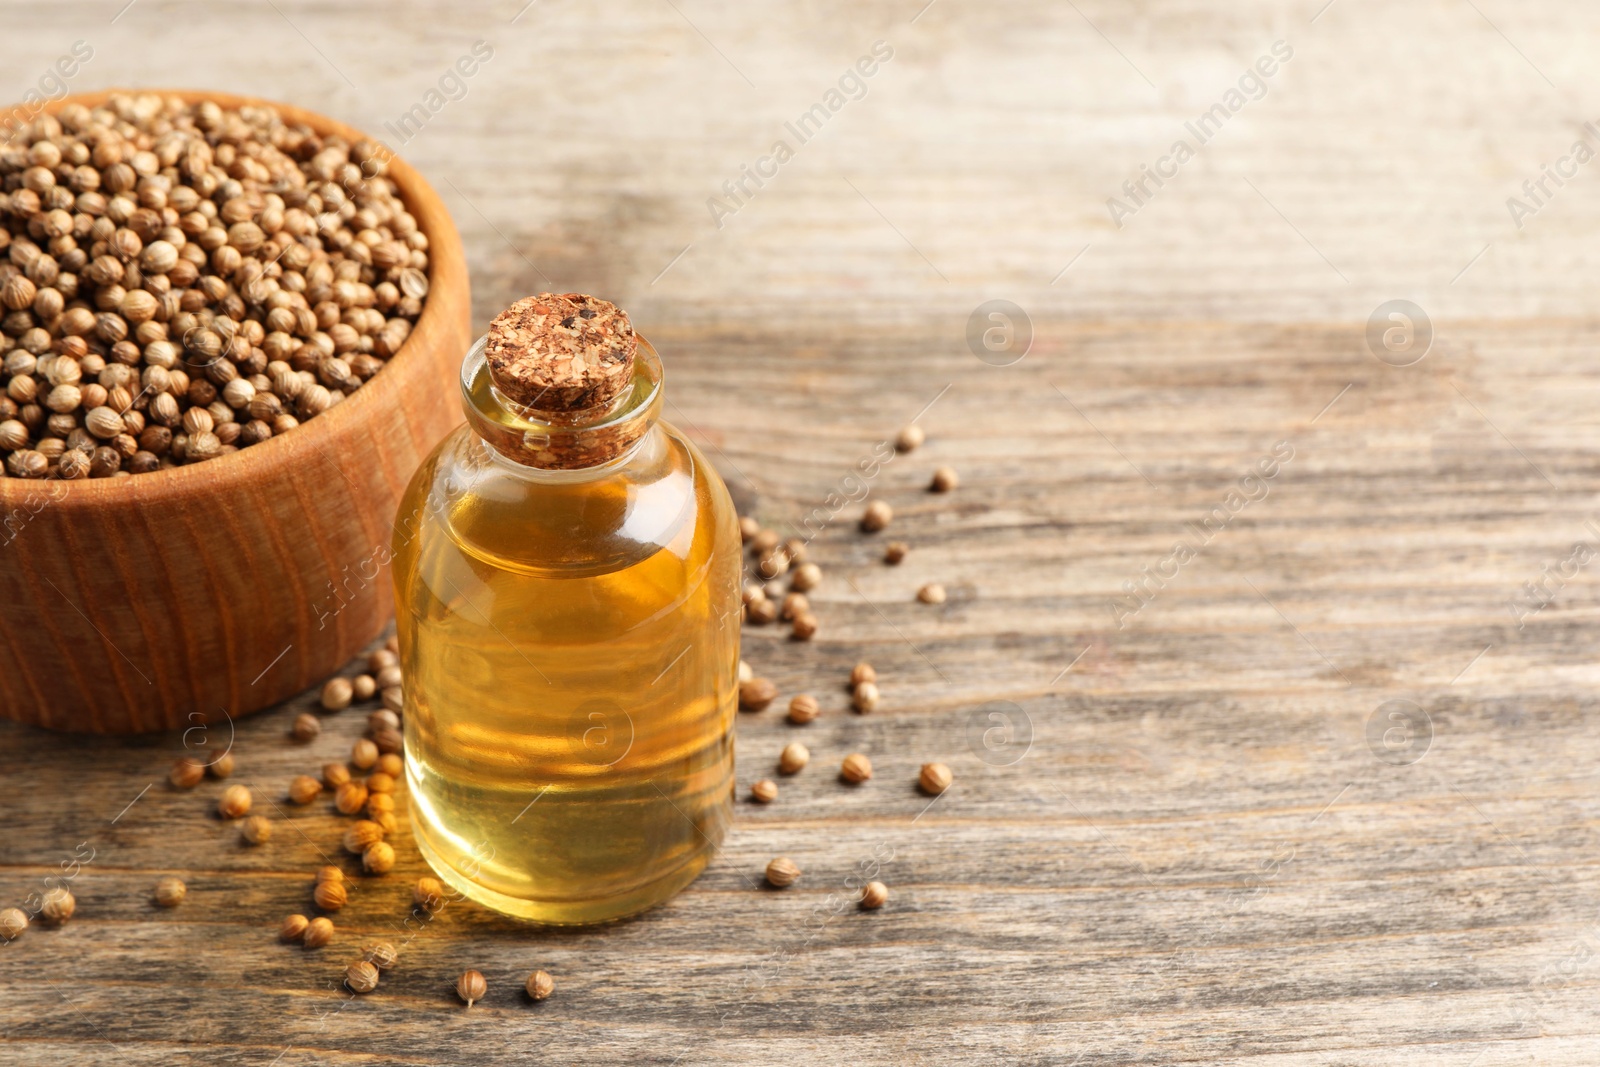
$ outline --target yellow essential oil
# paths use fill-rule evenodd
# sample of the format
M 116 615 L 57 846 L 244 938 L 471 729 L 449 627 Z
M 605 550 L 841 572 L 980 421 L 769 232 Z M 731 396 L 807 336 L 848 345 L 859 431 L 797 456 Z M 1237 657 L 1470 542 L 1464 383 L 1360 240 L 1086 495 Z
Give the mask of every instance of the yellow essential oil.
M 479 340 L 464 363 L 461 383 L 469 421 L 443 442 L 417 472 L 403 502 L 395 530 L 394 574 L 405 697 L 404 732 L 412 828 L 420 850 L 440 877 L 470 898 L 512 916 L 559 924 L 596 923 L 632 914 L 668 899 L 702 871 L 727 832 L 734 788 L 733 724 L 737 696 L 739 535 L 728 490 L 695 446 L 658 418 L 662 402 L 662 370 L 653 350 L 641 338 L 627 378 L 614 400 L 578 411 L 546 412 L 508 400 Z

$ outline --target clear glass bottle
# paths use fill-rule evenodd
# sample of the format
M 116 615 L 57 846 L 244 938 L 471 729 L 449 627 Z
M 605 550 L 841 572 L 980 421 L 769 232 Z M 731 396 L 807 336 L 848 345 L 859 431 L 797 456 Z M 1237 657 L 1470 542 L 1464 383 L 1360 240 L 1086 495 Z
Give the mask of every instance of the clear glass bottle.
M 481 338 L 466 355 L 460 378 L 467 420 L 419 468 L 401 505 L 393 542 L 400 657 L 405 679 L 404 732 L 411 824 L 419 848 L 440 877 L 469 897 L 506 914 L 557 925 L 595 923 L 634 914 L 673 896 L 704 868 L 725 834 L 732 812 L 739 625 L 740 541 L 733 504 L 722 481 L 693 444 L 659 418 L 663 400 L 662 366 L 653 348 L 640 337 L 629 383 L 612 402 L 581 411 L 546 414 L 514 403 L 496 386 Z

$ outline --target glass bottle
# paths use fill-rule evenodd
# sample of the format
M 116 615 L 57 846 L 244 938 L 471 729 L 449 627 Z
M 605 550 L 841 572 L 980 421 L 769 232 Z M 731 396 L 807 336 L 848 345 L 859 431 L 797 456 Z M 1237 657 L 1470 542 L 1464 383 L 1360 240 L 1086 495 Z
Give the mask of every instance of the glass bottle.
M 405 679 L 404 736 L 412 830 L 422 854 L 443 880 L 474 900 L 513 916 L 554 924 L 595 923 L 634 914 L 669 898 L 700 873 L 725 835 L 732 811 L 739 624 L 740 539 L 733 505 L 723 482 L 694 445 L 661 419 L 664 374 L 656 351 L 641 337 L 620 394 L 604 403 L 565 412 L 536 409 L 510 399 L 484 350 L 493 328 L 467 352 L 460 378 L 467 422 L 438 446 L 413 477 L 396 521 L 393 559 L 401 665 Z

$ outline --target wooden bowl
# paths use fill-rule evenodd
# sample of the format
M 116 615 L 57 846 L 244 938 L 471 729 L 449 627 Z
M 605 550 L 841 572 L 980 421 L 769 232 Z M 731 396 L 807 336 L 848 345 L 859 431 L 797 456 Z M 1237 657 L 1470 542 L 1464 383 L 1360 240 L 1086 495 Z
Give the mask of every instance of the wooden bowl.
M 57 730 L 120 733 L 170 728 L 242 715 L 278 702 L 331 676 L 383 629 L 392 613 L 387 544 L 398 502 L 414 470 L 435 444 L 462 419 L 456 377 L 470 338 L 469 281 L 459 236 L 442 202 L 414 169 L 395 158 L 387 170 L 429 241 L 431 290 L 409 339 L 384 368 L 346 400 L 292 431 L 209 462 L 116 479 L 48 482 L 0 478 L 0 716 Z M 288 105 L 220 93 L 176 92 L 186 100 L 275 107 L 285 120 L 355 140 L 364 135 L 338 122 Z M 65 97 L 49 107 L 53 111 L 74 102 L 96 107 L 107 92 Z

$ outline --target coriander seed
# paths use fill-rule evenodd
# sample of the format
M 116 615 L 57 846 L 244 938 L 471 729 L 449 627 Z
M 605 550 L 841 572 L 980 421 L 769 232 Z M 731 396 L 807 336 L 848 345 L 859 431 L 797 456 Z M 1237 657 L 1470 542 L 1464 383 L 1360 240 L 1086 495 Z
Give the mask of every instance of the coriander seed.
M 443 884 L 433 877 L 421 877 L 416 883 L 413 890 L 414 905 L 421 910 L 430 914 L 441 910 L 445 901 Z
M 248 788 L 242 785 L 233 785 L 226 788 L 218 799 L 217 809 L 219 816 L 225 819 L 241 818 L 248 814 L 252 805 L 252 796 Z
M 529 997 L 535 1001 L 541 1001 L 547 998 L 552 994 L 554 986 L 553 979 L 548 973 L 542 970 L 536 970 L 530 976 L 525 985 L 525 989 Z
M 322 785 L 318 780 L 306 775 L 299 775 L 291 781 L 288 791 L 289 798 L 294 804 L 303 805 L 312 803 L 322 792 Z
M 370 770 L 376 763 L 380 754 L 376 744 L 371 740 L 363 738 L 357 740 L 352 747 L 350 761 L 356 768 L 363 770 Z
M 851 784 L 859 784 L 871 778 L 872 774 L 872 767 L 870 761 L 864 754 L 855 753 L 846 757 L 842 763 L 840 772 L 842 779 Z
M 369 791 L 365 808 L 368 814 L 374 816 L 385 813 L 393 812 L 395 808 L 394 795 L 387 793 L 373 793 Z
M 340 711 L 350 706 L 354 695 L 354 688 L 350 680 L 342 677 L 334 677 L 324 684 L 320 693 L 320 706 L 327 711 Z
M 29 924 L 28 915 L 19 908 L 9 907 L 0 911 L 0 939 L 7 941 L 13 940 L 25 930 Z
M 307 949 L 316 949 L 326 946 L 333 939 L 335 927 L 332 921 L 325 917 L 318 917 L 310 920 L 305 929 L 301 938 L 302 942 Z
M 60 927 L 70 920 L 75 912 L 76 900 L 72 893 L 62 886 L 49 888 L 43 895 L 39 913 L 40 918 L 47 926 Z
M 191 757 L 182 757 L 176 761 L 169 772 L 168 776 L 170 784 L 179 789 L 191 789 L 198 785 L 205 777 L 206 769 L 199 761 Z
M 891 522 L 893 515 L 892 509 L 887 502 L 880 500 L 874 500 L 868 504 L 863 514 L 860 525 L 865 532 L 877 532 L 887 527 Z
M 398 663 L 398 655 L 386 647 L 377 649 L 368 656 L 366 669 L 374 675 L 385 668 Z
M 902 428 L 898 433 L 894 442 L 896 451 L 906 453 L 913 451 L 925 441 L 925 435 L 922 428 L 913 423 Z
M 324 882 L 343 882 L 345 877 L 342 869 L 332 864 L 320 867 L 315 876 L 315 881 L 319 883 Z
M 803 592 L 790 592 L 784 596 L 780 606 L 779 617 L 786 621 L 791 621 L 803 614 L 809 613 L 809 601 Z
M 934 762 L 922 765 L 919 776 L 919 786 L 925 794 L 936 796 L 941 794 L 949 787 L 954 777 L 949 767 L 942 763 Z
M 882 907 L 887 901 L 889 894 L 887 886 L 880 881 L 873 880 L 868 882 L 863 888 L 860 900 L 860 907 L 865 910 L 875 910 Z
M 739 683 L 751 681 L 755 677 L 753 671 L 745 661 L 740 659 L 738 663 L 737 674 L 737 679 Z
M 368 674 L 362 674 L 353 679 L 351 683 L 353 701 L 365 701 L 370 699 L 377 693 L 377 686 L 375 678 Z
M 343 835 L 342 843 L 345 850 L 353 854 L 360 855 L 371 845 L 383 840 L 384 834 L 380 826 L 374 822 L 367 820 L 360 820 L 349 827 Z
M 398 729 L 400 725 L 399 716 L 391 710 L 380 708 L 370 713 L 368 717 L 368 729 L 374 733 L 380 730 L 387 729 Z
M 807 611 L 797 616 L 792 623 L 791 636 L 794 640 L 803 641 L 808 641 L 818 632 L 819 622 L 815 615 Z
M 380 754 L 397 754 L 403 751 L 404 743 L 404 737 L 401 731 L 395 728 L 385 727 L 374 731 L 372 741 Z
M 378 769 L 383 773 L 397 780 L 403 772 L 404 766 L 402 754 L 396 752 L 382 754 L 377 765 Z
M 929 487 L 931 492 L 942 493 L 953 491 L 959 484 L 959 478 L 957 473 L 952 467 L 942 466 L 935 470 Z
M 387 836 L 391 836 L 398 832 L 398 821 L 392 811 L 384 810 L 373 810 L 368 812 L 372 820 L 380 825 Z M 369 803 L 373 799 L 369 796 Z
M 791 579 L 791 585 L 793 589 L 803 593 L 813 590 L 820 584 L 822 577 L 821 569 L 817 564 L 808 562 L 801 565 L 796 569 Z
M 392 663 L 378 670 L 374 679 L 376 687 L 380 690 L 402 687 L 404 683 L 403 674 L 398 663 Z
M 908 551 L 907 543 L 900 541 L 889 542 L 885 549 L 884 562 L 890 565 L 897 565 L 902 562 Z
M 927 583 L 920 588 L 917 593 L 917 599 L 926 604 L 935 605 L 944 603 L 946 599 L 946 591 L 940 583 Z
M 341 763 L 326 763 L 322 769 L 322 781 L 327 788 L 335 789 L 351 781 L 351 775 L 347 767 Z
M 294 720 L 291 730 L 292 737 L 298 742 L 307 743 L 315 739 L 321 732 L 320 723 L 316 717 L 309 713 L 302 713 Z
M 737 520 L 742 543 L 748 544 L 760 531 L 759 521 L 750 516 L 742 516 Z
M 369 993 L 377 988 L 379 981 L 379 971 L 372 963 L 362 960 L 350 963 L 346 968 L 345 979 L 346 986 L 353 992 L 359 994 Z
M 769 862 L 765 871 L 765 876 L 768 883 L 777 888 L 785 888 L 793 884 L 800 876 L 802 872 L 795 862 L 787 857 L 778 857 Z
M 380 874 L 388 873 L 393 868 L 395 861 L 395 854 L 392 846 L 386 842 L 380 840 L 368 846 L 361 856 L 364 869 L 369 873 Z
M 777 689 L 774 683 L 765 678 L 758 677 L 739 685 L 739 703 L 741 708 L 748 711 L 762 711 L 777 697 Z
M 395 966 L 398 958 L 398 952 L 394 945 L 388 942 L 371 942 L 363 950 L 363 959 L 370 963 L 380 971 L 388 970 Z
M 769 624 L 777 618 L 780 609 L 772 600 L 763 595 L 759 598 L 754 599 L 745 604 L 744 610 L 746 619 L 757 626 Z
M 751 788 L 752 799 L 763 804 L 770 803 L 778 797 L 778 786 L 771 779 L 762 779 L 753 784 Z
M 788 708 L 788 718 L 790 722 L 798 724 L 806 724 L 812 722 L 817 716 L 819 712 L 819 704 L 815 698 L 807 694 L 799 694 L 791 699 Z
M 172 908 L 178 906 L 186 898 L 187 888 L 183 881 L 175 877 L 166 877 L 157 882 L 153 892 L 153 898 L 156 904 L 164 908 Z
M 304 915 L 296 914 L 290 914 L 281 921 L 279 935 L 283 942 L 291 942 L 300 941 L 307 931 L 310 922 Z
M 264 816 L 257 814 L 246 818 L 241 827 L 241 837 L 247 844 L 254 845 L 262 844 L 268 841 L 272 834 L 272 823 Z
M 400 685 L 382 688 L 379 694 L 382 706 L 398 715 L 404 711 L 404 690 Z
M 876 710 L 880 702 L 880 691 L 874 682 L 867 681 L 856 685 L 852 698 L 852 705 L 857 712 L 866 714 Z
M 231 776 L 235 767 L 235 761 L 232 753 L 225 751 L 206 765 L 207 774 L 216 779 L 225 779 Z
M 366 778 L 365 783 L 369 793 L 394 793 L 396 786 L 393 777 L 381 771 L 375 771 Z
M 779 547 L 781 539 L 778 533 L 772 529 L 763 528 L 757 532 L 750 542 L 751 549 L 757 556 L 768 553 Z
M 863 661 L 858 663 L 853 669 L 850 678 L 850 686 L 855 687 L 865 683 L 875 683 L 877 679 L 877 673 L 871 665 Z
M 464 1001 L 468 1008 L 486 995 L 487 985 L 484 976 L 476 970 L 467 970 L 460 977 L 456 985 L 456 991 L 460 999 Z
M 809 761 L 810 755 L 808 748 L 799 742 L 791 742 L 785 746 L 780 754 L 779 763 L 779 770 L 781 774 L 790 775 L 797 773 L 806 766 Z
M 335 807 L 341 813 L 347 815 L 354 815 L 361 811 L 365 804 L 368 796 L 368 789 L 361 783 L 350 781 L 338 787 L 335 793 Z
M 335 912 L 341 909 L 348 901 L 348 891 L 342 881 L 321 881 L 316 884 L 313 890 L 313 898 L 316 905 L 324 911 Z

